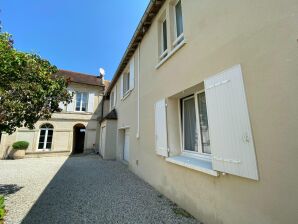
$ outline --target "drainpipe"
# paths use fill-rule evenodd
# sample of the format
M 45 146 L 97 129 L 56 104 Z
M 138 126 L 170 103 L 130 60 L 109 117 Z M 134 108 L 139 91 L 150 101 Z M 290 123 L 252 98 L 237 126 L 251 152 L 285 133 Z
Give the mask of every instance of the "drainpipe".
M 139 43 L 138 50 L 138 83 L 137 81 L 138 85 L 137 92 L 138 97 L 137 100 L 137 106 L 138 104 L 137 109 L 137 133 L 136 138 L 139 139 L 140 135 L 140 107 L 140 51 L 141 43 Z

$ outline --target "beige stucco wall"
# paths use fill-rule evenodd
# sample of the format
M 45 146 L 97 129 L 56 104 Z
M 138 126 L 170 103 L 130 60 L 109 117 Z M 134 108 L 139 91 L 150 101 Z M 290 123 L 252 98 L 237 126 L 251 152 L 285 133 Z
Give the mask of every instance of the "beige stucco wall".
M 176 202 L 204 223 L 225 223 L 229 224 L 262 223 L 270 224 L 295 223 L 298 219 L 297 205 L 298 197 L 298 180 L 296 172 L 298 162 L 297 145 L 298 118 L 297 90 L 298 76 L 298 42 L 298 0 L 245 0 L 241 1 L 231 0 L 222 1 L 192 0 L 182 0 L 185 39 L 187 43 L 159 68 L 155 68 L 158 63 L 158 17 L 167 8 L 168 2 L 165 4 L 142 41 L 140 49 L 140 138 L 136 139 L 137 129 L 137 86 L 124 101 L 119 100 L 120 79 L 117 84 L 117 97 L 118 127 L 130 127 L 130 152 L 129 165 L 130 169 L 168 197 Z M 154 104 L 159 99 L 169 97 L 201 82 L 208 77 L 241 63 L 256 152 L 260 181 L 255 181 L 231 175 L 216 177 L 166 162 L 164 158 L 156 155 L 154 148 Z M 117 146 L 117 158 L 121 159 L 122 148 Z M 172 139 L 179 139 L 178 134 L 173 134 Z M 136 64 L 135 84 L 138 78 Z M 137 59 L 137 51 L 134 58 Z
M 32 152 L 38 151 L 38 143 L 39 139 L 40 129 L 39 129 L 42 124 L 49 123 L 54 126 L 53 138 L 51 151 L 67 151 L 71 152 L 73 148 L 73 127 L 77 124 L 83 124 L 86 128 L 84 146 L 84 151 L 86 152 L 94 150 L 96 147 L 96 131 L 98 124 L 97 118 L 99 113 L 100 109 L 98 105 L 102 98 L 100 91 L 98 86 L 87 85 L 83 84 L 75 83 L 71 83 L 69 87 L 74 91 L 89 92 L 95 93 L 94 100 L 94 113 L 84 112 L 67 112 L 65 108 L 61 113 L 53 113 L 51 120 L 42 120 L 38 121 L 35 125 L 35 129 L 31 130 L 24 128 L 19 128 L 14 134 L 10 135 L 5 134 L 1 142 L 0 147 L 0 153 L 1 159 L 5 152 L 15 141 L 24 140 L 29 142 L 29 147 L 27 151 Z

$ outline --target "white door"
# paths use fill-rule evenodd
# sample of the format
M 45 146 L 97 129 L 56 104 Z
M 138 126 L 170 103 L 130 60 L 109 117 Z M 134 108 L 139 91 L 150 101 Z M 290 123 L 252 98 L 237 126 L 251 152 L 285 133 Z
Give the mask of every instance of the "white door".
M 100 153 L 103 157 L 103 155 L 105 149 L 105 145 L 106 131 L 106 126 L 104 126 L 101 128 L 100 143 Z
M 124 141 L 123 156 L 123 160 L 127 161 L 128 163 L 129 159 L 129 131 L 127 128 L 125 131 L 124 137 Z

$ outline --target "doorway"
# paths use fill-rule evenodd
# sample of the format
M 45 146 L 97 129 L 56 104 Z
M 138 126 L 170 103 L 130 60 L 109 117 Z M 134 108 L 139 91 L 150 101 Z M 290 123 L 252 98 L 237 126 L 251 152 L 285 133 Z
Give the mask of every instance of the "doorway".
M 127 162 L 129 162 L 129 129 L 125 129 L 124 132 L 124 137 L 123 152 L 123 160 Z
M 84 151 L 84 147 L 85 135 L 86 127 L 82 124 L 76 124 L 73 129 L 73 154 L 83 153 Z
M 101 156 L 104 156 L 105 149 L 106 137 L 106 126 L 102 126 L 104 127 L 101 127 L 100 138 L 100 152 Z

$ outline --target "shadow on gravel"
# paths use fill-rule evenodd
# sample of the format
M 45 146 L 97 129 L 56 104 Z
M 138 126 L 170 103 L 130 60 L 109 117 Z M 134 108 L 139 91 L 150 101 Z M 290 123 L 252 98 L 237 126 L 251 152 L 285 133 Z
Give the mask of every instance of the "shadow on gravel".
M 198 223 L 195 219 L 176 214 L 173 210 L 172 203 L 139 178 L 128 170 L 126 166 L 119 162 L 115 161 L 105 161 L 96 156 L 81 156 L 69 157 L 51 181 L 23 220 L 21 224 L 61 224 L 74 224 L 97 223 L 107 224 L 122 223 L 137 224 L 148 223 L 152 224 L 157 223 L 165 223 L 169 224 L 182 223 Z
M 18 191 L 24 187 L 19 186 L 15 184 L 0 184 L 0 195 L 4 195 L 5 196 L 16 193 Z

